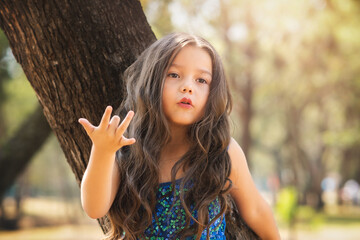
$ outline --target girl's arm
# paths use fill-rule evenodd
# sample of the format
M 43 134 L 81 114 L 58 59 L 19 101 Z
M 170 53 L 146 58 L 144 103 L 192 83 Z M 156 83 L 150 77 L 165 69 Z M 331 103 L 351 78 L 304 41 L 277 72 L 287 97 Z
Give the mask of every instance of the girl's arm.
M 281 239 L 270 207 L 262 197 L 256 188 L 249 171 L 245 156 L 239 144 L 232 138 L 229 146 L 228 153 L 231 160 L 232 168 L 230 176 L 233 186 L 230 192 L 243 219 L 254 232 L 263 240 L 276 240 Z
M 89 217 L 96 219 L 104 216 L 109 210 L 114 200 L 120 183 L 119 171 L 115 159 L 115 152 L 123 146 L 132 144 L 136 141 L 133 138 L 129 139 L 125 138 L 123 134 L 127 128 L 134 114 L 131 110 L 120 125 L 120 118 L 115 115 L 110 120 L 112 109 L 109 105 L 105 111 L 99 126 L 95 127 L 87 120 L 83 118 L 79 119 L 79 122 L 84 128 L 93 143 L 91 151 L 90 158 L 81 183 L 81 202 L 83 208 Z

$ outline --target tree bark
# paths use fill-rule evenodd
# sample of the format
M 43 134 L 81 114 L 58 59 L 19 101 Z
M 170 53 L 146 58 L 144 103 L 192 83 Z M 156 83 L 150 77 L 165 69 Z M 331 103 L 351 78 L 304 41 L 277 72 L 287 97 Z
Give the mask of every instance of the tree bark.
M 139 1 L 133 0 L 93 0 L 83 1 L 25 0 L 3 0 L 0 6 L 0 27 L 4 30 L 16 59 L 21 65 L 28 79 L 36 93 L 48 122 L 58 139 L 68 162 L 74 173 L 79 184 L 89 158 L 91 143 L 85 132 L 78 123 L 78 118 L 85 117 L 95 124 L 99 122 L 106 105 L 111 105 L 116 109 L 119 105 L 123 96 L 123 83 L 121 79 L 121 74 L 136 58 L 146 47 L 156 40 L 143 12 Z M 105 218 L 98 220 L 104 232 L 108 231 L 107 219 Z M 246 239 L 253 239 L 249 228 L 242 228 Z
M 89 156 L 91 142 L 76 120 L 81 117 L 85 117 L 94 123 L 98 123 L 106 105 L 111 105 L 116 108 L 122 99 L 123 87 L 120 75 L 136 58 L 142 51 L 156 39 L 148 24 L 139 2 L 134 0 L 122 0 L 56 1 L 46 0 L 12 1 L 3 0 L 0 6 L 0 25 L 8 39 L 16 60 L 20 63 L 29 81 L 36 93 L 46 118 L 58 139 L 68 162 L 79 184 L 85 170 Z M 102 224 L 103 231 L 107 231 L 106 225 Z M 107 222 L 103 218 L 100 223 Z
M 85 117 L 94 123 L 98 122 L 106 105 L 118 106 L 121 100 L 123 91 L 120 75 L 155 38 L 148 24 L 138 1 L 102 1 L 98 0 L 86 1 L 22 1 L 3 1 L 0 10 L 0 25 L 8 38 L 15 58 L 20 63 L 42 106 L 45 116 L 58 139 L 69 163 L 75 174 L 76 178 L 80 182 L 89 155 L 90 141 L 78 123 L 78 118 Z

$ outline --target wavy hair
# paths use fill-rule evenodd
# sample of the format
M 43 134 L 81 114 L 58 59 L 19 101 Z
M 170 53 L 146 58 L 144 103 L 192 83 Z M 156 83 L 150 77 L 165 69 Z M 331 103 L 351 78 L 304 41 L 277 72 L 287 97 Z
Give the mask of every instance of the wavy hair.
M 141 54 L 138 58 L 124 73 L 123 78 L 126 84 L 126 97 L 118 109 L 118 114 L 123 118 L 130 109 L 136 113 L 125 135 L 133 137 L 137 140 L 135 144 L 121 148 L 117 153 L 117 161 L 120 173 L 120 184 L 117 194 L 109 212 L 111 227 L 109 234 L 109 239 L 117 239 L 125 233 L 124 239 L 134 240 L 138 238 L 145 238 L 144 231 L 152 222 L 152 215 L 157 201 L 156 194 L 159 184 L 159 170 L 158 163 L 162 147 L 171 139 L 169 127 L 162 108 L 162 95 L 165 78 L 170 65 L 181 49 L 188 45 L 195 46 L 205 50 L 210 56 L 212 61 L 212 79 L 204 116 L 195 123 L 190 126 L 187 134 L 190 142 L 190 148 L 173 167 L 171 171 L 171 181 L 174 189 L 176 172 L 182 168 L 185 173 L 180 185 L 180 199 L 186 213 L 186 226 L 178 235 L 180 239 L 195 235 L 200 239 L 201 233 L 228 210 L 230 205 L 228 195 L 231 184 L 229 177 L 231 165 L 227 150 L 230 140 L 230 130 L 228 116 L 231 110 L 232 102 L 221 59 L 211 44 L 202 38 L 184 33 L 172 33 L 155 42 Z M 209 221 L 208 205 L 218 197 L 221 211 L 213 220 Z M 198 213 L 197 220 L 190 214 L 190 206 L 194 206 Z M 195 184 L 184 194 L 184 185 L 190 181 Z M 190 224 L 190 219 L 194 219 L 194 224 Z

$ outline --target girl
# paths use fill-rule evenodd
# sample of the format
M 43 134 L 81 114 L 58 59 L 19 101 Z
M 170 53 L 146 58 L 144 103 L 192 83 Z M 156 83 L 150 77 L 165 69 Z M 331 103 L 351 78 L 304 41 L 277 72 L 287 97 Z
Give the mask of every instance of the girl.
M 230 211 L 230 196 L 245 221 L 262 239 L 279 239 L 278 231 L 270 209 L 257 190 L 250 175 L 244 155 L 239 145 L 230 135 L 228 118 L 231 108 L 231 99 L 220 58 L 212 46 L 202 38 L 182 33 L 173 33 L 153 43 L 124 73 L 127 93 L 117 115 L 111 117 L 112 107 L 107 107 L 99 125 L 95 126 L 85 119 L 78 119 L 93 142 L 89 162 L 81 183 L 81 199 L 83 208 L 91 218 L 99 218 L 108 214 L 112 226 L 108 239 L 225 239 L 225 226 L 233 221 L 233 218 L 225 218 L 225 212 Z M 125 118 L 121 123 L 119 115 Z

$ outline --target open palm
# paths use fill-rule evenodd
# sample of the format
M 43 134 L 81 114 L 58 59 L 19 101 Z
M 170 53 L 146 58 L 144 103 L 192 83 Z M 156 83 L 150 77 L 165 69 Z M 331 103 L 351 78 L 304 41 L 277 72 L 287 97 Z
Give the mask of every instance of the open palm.
M 101 120 L 99 125 L 97 126 L 92 125 L 88 120 L 84 118 L 80 118 L 79 122 L 84 128 L 87 134 L 90 138 L 94 146 L 104 151 L 115 152 L 119 149 L 124 146 L 133 144 L 136 140 L 133 138 L 127 138 L 123 136 L 123 135 L 130 123 L 134 115 L 134 111 L 129 111 L 124 120 L 120 124 L 120 116 L 114 115 L 111 119 L 112 108 L 111 106 L 107 106 Z

